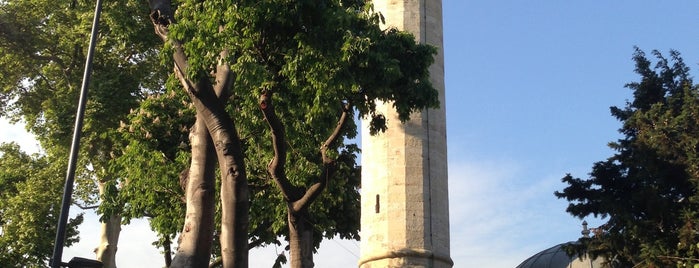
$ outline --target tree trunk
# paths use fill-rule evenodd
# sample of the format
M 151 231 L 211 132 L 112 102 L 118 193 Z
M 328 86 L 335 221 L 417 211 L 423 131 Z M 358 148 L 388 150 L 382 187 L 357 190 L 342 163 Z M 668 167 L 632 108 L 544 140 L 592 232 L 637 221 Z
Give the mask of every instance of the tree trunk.
M 180 40 L 168 39 L 168 25 L 175 23 L 170 0 L 149 0 L 151 11 L 150 17 L 155 29 L 156 33 L 163 41 L 171 43 L 174 49 L 175 74 L 190 97 L 196 109 L 198 118 L 203 119 L 214 144 L 221 172 L 221 200 L 222 214 L 221 241 L 222 258 L 225 268 L 248 268 L 248 218 L 249 200 L 247 181 L 241 144 L 234 124 L 225 109 L 225 97 L 220 98 L 232 80 L 230 71 L 222 72 L 217 72 L 217 86 L 216 90 L 209 80 L 209 75 L 205 73 L 196 74 L 196 80 L 188 79 L 188 59 L 183 49 Z
M 187 203 L 186 210 L 186 217 L 177 252 L 171 266 L 176 268 L 185 267 L 204 267 L 208 266 L 211 253 L 214 227 L 214 216 L 215 166 L 213 145 L 202 117 L 197 113 L 197 120 L 190 133 L 190 138 L 192 157 L 185 191 Z
M 116 268 L 116 255 L 119 237 L 121 229 L 121 216 L 117 214 L 118 215 L 111 215 L 105 222 L 101 222 L 100 239 L 99 245 L 95 249 L 96 259 L 102 262 L 104 268 Z M 101 197 L 104 193 L 106 184 L 100 181 L 98 184 L 98 189 Z
M 201 75 L 196 84 L 185 78 L 183 66 L 182 59 L 186 59 L 181 48 L 177 48 L 175 72 L 189 95 L 198 113 L 205 122 L 215 147 L 221 173 L 221 208 L 222 212 L 221 227 L 221 251 L 224 268 L 248 268 L 248 220 L 249 198 L 247 180 L 241 143 L 232 119 L 225 110 L 225 101 L 221 99 L 205 75 Z
M 258 104 L 270 128 L 274 153 L 274 157 L 266 169 L 282 193 L 287 204 L 287 208 L 289 231 L 291 268 L 306 268 L 313 267 L 313 225 L 309 218 L 308 209 L 325 188 L 329 179 L 335 173 L 334 160 L 328 156 L 328 149 L 338 138 L 347 120 L 349 105 L 343 105 L 343 111 L 335 128 L 320 148 L 323 165 L 323 169 L 320 176 L 315 183 L 305 190 L 292 184 L 286 176 L 286 142 L 284 126 L 276 114 L 271 91 L 265 91 L 259 98 Z
M 289 238 L 290 248 L 291 268 L 310 268 L 314 267 L 313 256 L 313 225 L 309 221 L 307 217 L 308 213 L 304 211 L 297 213 L 293 213 L 291 204 L 288 210 Z
M 221 234 L 221 250 L 224 268 L 248 268 L 248 220 L 249 198 L 247 181 L 241 144 L 233 121 L 225 110 L 224 102 L 217 97 L 213 87 L 206 76 L 202 75 L 196 84 L 185 78 L 183 66 L 187 64 L 177 62 L 186 59 L 181 48 L 176 48 L 176 62 L 175 72 L 189 95 L 200 117 L 204 121 L 215 146 L 221 173 L 221 207 L 222 211 Z
M 248 213 L 249 205 L 248 188 L 241 145 L 236 131 L 227 113 L 221 108 L 218 113 L 212 112 L 207 121 L 207 126 L 212 137 L 215 145 L 221 172 L 221 208 L 222 212 L 221 227 L 221 251 L 224 268 L 248 268 Z M 195 104 L 199 110 L 200 105 Z
M 241 143 L 232 120 L 224 110 L 223 119 L 231 122 L 230 126 L 221 126 L 229 130 L 228 134 L 232 139 L 230 145 L 218 146 L 222 143 L 216 143 L 221 175 L 222 228 L 221 239 L 223 267 L 248 267 L 248 249 L 249 199 L 247 179 L 244 167 L 244 158 Z M 213 89 L 216 96 L 222 106 L 226 104 L 232 83 L 233 75 L 225 61 L 229 53 L 224 49 L 220 55 L 220 59 L 216 72 L 216 83 Z
M 169 237 L 166 237 L 164 242 L 163 245 L 164 251 L 164 255 L 165 267 L 170 267 L 172 263 L 171 241 Z

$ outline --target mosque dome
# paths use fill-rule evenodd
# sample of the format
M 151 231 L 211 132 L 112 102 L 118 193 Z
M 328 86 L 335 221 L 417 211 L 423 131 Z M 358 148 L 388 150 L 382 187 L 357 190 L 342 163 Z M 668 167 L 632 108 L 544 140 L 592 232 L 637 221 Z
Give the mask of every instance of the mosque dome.
M 575 243 L 577 242 L 568 242 L 566 243 L 558 244 L 533 255 L 525 260 L 515 268 L 596 268 L 609 267 L 603 265 L 604 263 L 603 259 L 599 258 L 592 260 L 586 256 L 580 257 L 576 255 L 570 256 L 564 251 L 564 246 Z M 583 229 L 582 233 L 586 238 L 590 233 L 587 227 L 587 223 L 583 221 Z
M 563 248 L 566 245 L 575 242 L 570 242 L 564 243 L 552 247 L 535 254 L 524 261 L 515 268 L 592 268 L 607 267 L 602 265 L 604 263 L 599 259 L 592 260 L 586 257 L 580 258 L 575 255 L 569 257 Z

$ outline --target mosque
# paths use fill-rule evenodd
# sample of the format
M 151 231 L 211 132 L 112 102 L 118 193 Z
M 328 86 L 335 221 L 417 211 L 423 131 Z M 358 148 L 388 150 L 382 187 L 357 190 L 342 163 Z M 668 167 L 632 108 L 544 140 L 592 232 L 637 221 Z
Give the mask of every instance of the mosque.
M 606 268 L 612 266 L 606 265 L 604 258 L 598 258 L 592 259 L 585 256 L 570 256 L 565 252 L 564 247 L 567 245 L 577 243 L 572 241 L 553 246 L 533 255 L 514 268 Z M 590 231 L 587 227 L 587 222 L 583 221 L 583 229 L 581 233 L 583 237 L 589 237 Z

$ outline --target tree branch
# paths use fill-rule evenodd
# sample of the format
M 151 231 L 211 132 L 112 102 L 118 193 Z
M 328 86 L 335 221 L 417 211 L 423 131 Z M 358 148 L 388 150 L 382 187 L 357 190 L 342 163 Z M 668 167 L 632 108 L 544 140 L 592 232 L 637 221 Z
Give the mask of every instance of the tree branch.
M 219 62 L 216 69 L 214 90 L 219 98 L 223 100 L 227 99 L 231 94 L 231 90 L 233 78 L 233 73 L 230 69 L 229 65 L 226 61 L 228 54 L 227 50 L 223 50 L 220 54 Z
M 170 0 L 148 0 L 151 11 L 150 18 L 155 27 L 155 33 L 164 41 L 168 40 L 167 36 L 169 31 L 168 26 L 173 23 L 175 23 Z
M 285 174 L 286 154 L 286 142 L 284 130 L 284 126 L 276 114 L 272 100 L 272 90 L 265 90 L 259 99 L 259 106 L 270 128 L 271 132 L 274 153 L 274 157 L 268 165 L 268 172 L 280 189 L 284 197 L 287 202 L 293 202 L 297 200 L 301 194 L 300 189 L 289 182 Z
M 228 49 L 223 49 L 219 54 L 219 59 L 218 64 L 216 69 L 214 90 L 219 98 L 220 99 L 225 100 L 230 96 L 233 79 L 233 73 L 230 69 L 228 62 Z M 222 24 L 219 27 L 219 32 L 222 32 L 224 28 Z
M 194 90 L 197 89 L 191 85 L 193 85 L 192 81 L 183 81 L 186 77 L 188 65 L 186 54 L 185 54 L 180 40 L 172 39 L 168 38 L 169 30 L 169 25 L 174 24 L 175 22 L 170 0 L 149 0 L 149 4 L 151 9 L 150 16 L 151 22 L 153 23 L 155 32 L 165 43 L 169 42 L 172 44 L 174 51 L 173 58 L 175 62 L 176 73 L 183 74 L 178 76 L 184 87 L 188 90 Z
M 99 205 L 88 206 L 82 205 L 79 203 L 75 201 L 71 202 L 78 207 L 83 210 L 95 209 L 99 208 Z
M 208 267 L 210 268 L 221 267 L 223 265 L 223 261 L 222 257 L 217 257 L 214 261 L 210 263 Z
M 321 147 L 320 150 L 322 157 L 324 166 L 330 164 L 335 160 L 330 159 L 327 154 L 328 149 L 332 143 L 334 143 L 339 137 L 342 129 L 345 125 L 347 120 L 348 112 L 350 108 L 349 104 L 342 104 L 342 113 L 338 121 L 334 130 L 331 134 L 326 140 Z
M 248 248 L 252 249 L 253 248 L 260 246 L 265 242 L 263 239 L 255 239 L 257 240 L 253 240 L 248 243 Z
M 342 109 L 342 113 L 337 123 L 335 128 L 320 148 L 320 152 L 323 160 L 323 170 L 317 182 L 307 189 L 303 197 L 295 202 L 294 201 L 293 208 L 296 211 L 301 211 L 308 208 L 313 202 L 320 195 L 327 185 L 328 182 L 336 170 L 335 164 L 335 160 L 331 159 L 327 154 L 331 144 L 337 141 L 340 136 L 341 130 L 346 124 L 350 106 L 347 104 L 343 104 Z

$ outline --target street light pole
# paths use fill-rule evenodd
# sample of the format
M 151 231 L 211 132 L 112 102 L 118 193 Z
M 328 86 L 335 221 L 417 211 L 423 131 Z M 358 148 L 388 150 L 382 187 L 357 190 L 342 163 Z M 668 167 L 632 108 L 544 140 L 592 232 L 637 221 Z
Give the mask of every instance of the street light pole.
M 95 9 L 90 41 L 88 51 L 84 72 L 75 124 L 70 154 L 62 200 L 61 211 L 58 224 L 53 253 L 52 257 L 49 264 L 51 268 L 59 268 L 65 265 L 62 261 L 62 256 L 70 207 L 71 204 L 76 165 L 80 144 L 80 139 L 82 130 L 84 113 L 87 100 L 87 94 L 92 66 L 92 62 L 94 50 L 96 44 L 96 40 L 102 0 L 97 0 Z

